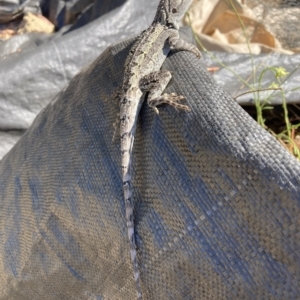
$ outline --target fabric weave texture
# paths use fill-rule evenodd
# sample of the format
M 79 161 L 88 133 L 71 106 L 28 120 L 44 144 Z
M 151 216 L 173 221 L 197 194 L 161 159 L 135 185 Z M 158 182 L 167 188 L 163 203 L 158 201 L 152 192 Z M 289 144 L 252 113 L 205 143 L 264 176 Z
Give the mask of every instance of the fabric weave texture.
M 159 116 L 145 103 L 140 113 L 133 153 L 133 178 L 136 236 L 143 294 L 146 299 L 300 299 L 300 240 L 299 221 L 300 199 L 300 164 L 270 134 L 256 124 L 254 120 L 212 80 L 191 53 L 179 52 L 170 54 L 162 68 L 172 71 L 173 79 L 166 92 L 175 92 L 185 96 L 192 112 L 178 111 L 172 107 L 161 106 Z M 136 299 L 127 235 L 120 166 L 120 149 L 118 125 L 119 104 L 111 97 L 122 82 L 124 62 L 133 41 L 126 41 L 108 49 L 93 63 L 73 79 L 67 88 L 58 95 L 37 117 L 32 125 L 0 164 L 0 299 L 18 300 L 23 299 L 109 299 Z

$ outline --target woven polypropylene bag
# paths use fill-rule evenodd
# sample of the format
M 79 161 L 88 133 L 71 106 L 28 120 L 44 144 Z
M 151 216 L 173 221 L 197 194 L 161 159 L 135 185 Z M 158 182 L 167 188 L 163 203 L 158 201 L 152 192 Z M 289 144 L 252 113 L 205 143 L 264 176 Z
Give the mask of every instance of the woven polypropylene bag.
M 300 299 L 299 220 L 299 190 L 300 170 L 299 163 L 271 136 L 261 128 L 222 90 L 209 77 L 192 54 L 182 52 L 170 55 L 162 67 L 172 72 L 174 78 L 166 91 L 185 95 L 192 112 L 178 111 L 172 107 L 162 106 L 158 115 L 145 103 L 139 117 L 133 155 L 133 177 L 136 235 L 144 299 Z M 111 97 L 122 82 L 124 62 L 132 42 L 124 42 L 107 50 L 89 67 L 74 78 L 66 89 L 57 96 L 38 116 L 32 125 L 12 150 L 5 156 L 0 165 L 0 299 L 135 299 L 135 290 L 127 234 L 120 167 L 120 150 L 118 124 L 119 103 Z

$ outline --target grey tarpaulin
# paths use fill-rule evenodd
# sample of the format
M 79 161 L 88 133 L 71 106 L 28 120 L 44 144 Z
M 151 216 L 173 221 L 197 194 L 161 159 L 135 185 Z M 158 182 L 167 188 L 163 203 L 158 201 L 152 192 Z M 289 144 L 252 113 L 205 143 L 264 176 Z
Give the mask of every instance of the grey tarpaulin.
M 38 13 L 40 12 L 39 1 L 40 0 L 0 0 L 0 24 L 5 23 L 7 23 L 20 17 L 26 12 Z
M 107 1 L 100 0 L 93 3 L 97 6 L 97 12 L 101 17 L 82 27 L 64 34 L 60 33 L 65 29 L 48 38 L 45 34 L 31 34 L 15 36 L 0 44 L 0 134 L 9 135 L 9 131 L 23 131 L 28 128 L 36 116 L 51 100 L 60 90 L 64 88 L 79 71 L 94 60 L 110 45 L 136 35 L 148 26 L 152 22 L 158 2 L 158 0 L 153 1 L 143 0 L 127 0 L 125 4 L 118 8 L 121 0 Z M 0 161 L 11 144 L 0 138 Z M 9 139 L 15 139 L 14 133 Z M 109 12 L 113 7 L 117 8 Z M 96 6 L 93 11 L 96 12 Z
M 133 177 L 136 235 L 144 299 L 300 299 L 300 248 L 299 213 L 300 167 L 298 162 L 270 135 L 260 127 L 219 87 L 210 78 L 192 54 L 180 52 L 171 55 L 162 67 L 172 71 L 173 79 L 167 91 L 185 95 L 192 112 L 176 111 L 173 107 L 161 106 L 159 116 L 145 104 L 141 110 L 134 147 Z M 111 96 L 122 80 L 124 59 L 128 53 L 128 41 L 108 49 L 91 65 L 73 79 L 67 89 L 55 98 L 38 116 L 16 145 L 2 160 L 0 166 L 0 299 L 135 299 L 134 281 L 129 255 L 120 169 L 120 153 L 117 124 L 118 104 Z
M 0 147 L 0 157 L 3 157 L 14 145 L 24 133 L 24 131 L 15 131 L 1 132 L 0 130 L 0 134 L 1 146 L 3 147 Z
M 250 90 L 250 87 L 245 86 L 233 72 L 237 74 L 246 81 L 251 86 L 253 90 L 258 90 L 270 87 L 273 82 L 277 83 L 274 73 L 270 71 L 266 71 L 266 69 L 272 67 L 283 68 L 289 73 L 285 78 L 281 79 L 283 89 L 287 103 L 299 103 L 300 77 L 300 54 L 290 55 L 278 54 L 278 53 L 254 55 L 236 53 L 214 52 L 213 54 L 216 59 L 212 59 L 210 54 L 203 54 L 203 59 L 202 63 L 208 66 L 217 66 L 221 68 L 212 75 L 218 84 L 234 97 L 238 96 L 245 92 Z M 261 91 L 258 98 L 263 102 L 268 97 L 269 102 L 273 105 L 282 105 L 282 91 L 272 91 L 271 89 L 268 91 Z M 235 100 L 241 105 L 255 105 L 254 93 L 248 93 L 238 98 Z M 217 61 L 222 62 L 232 70 L 230 71 L 220 65 Z M 251 71 L 252 61 L 253 61 L 255 72 Z M 261 73 L 265 73 L 261 80 L 260 79 Z M 256 80 L 252 80 L 254 76 Z
M 145 5 L 152 14 L 148 15 L 143 13 L 143 7 L 137 4 L 138 0 L 129 0 L 122 6 L 83 27 L 62 36 L 56 37 L 32 49 L 14 53 L 0 58 L 0 129 L 27 129 L 39 111 L 46 106 L 57 93 L 68 84 L 73 77 L 84 67 L 92 62 L 102 52 L 110 45 L 119 41 L 136 35 L 150 24 L 153 19 L 157 3 Z

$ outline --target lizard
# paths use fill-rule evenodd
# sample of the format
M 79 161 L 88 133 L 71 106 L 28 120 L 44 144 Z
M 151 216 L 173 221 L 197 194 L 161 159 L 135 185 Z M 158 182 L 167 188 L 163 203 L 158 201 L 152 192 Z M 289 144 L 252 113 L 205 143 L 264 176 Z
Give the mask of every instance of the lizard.
M 133 209 L 131 167 L 134 136 L 136 129 L 139 112 L 144 101 L 147 95 L 147 103 L 158 114 L 159 112 L 156 106 L 163 104 L 168 104 L 182 110 L 190 110 L 188 106 L 180 103 L 186 97 L 177 95 L 175 93 L 167 94 L 162 94 L 172 76 L 170 71 L 160 69 L 166 57 L 172 49 L 190 51 L 200 58 L 201 54 L 197 47 L 179 38 L 179 26 L 180 22 L 193 0 L 160 0 L 155 17 L 151 25 L 140 34 L 130 50 L 125 62 L 123 81 L 120 94 L 120 128 L 121 162 L 122 176 L 127 228 L 130 245 L 130 254 L 133 267 L 135 284 L 138 300 L 142 300 L 141 282 L 137 258 L 137 251 L 135 239 Z

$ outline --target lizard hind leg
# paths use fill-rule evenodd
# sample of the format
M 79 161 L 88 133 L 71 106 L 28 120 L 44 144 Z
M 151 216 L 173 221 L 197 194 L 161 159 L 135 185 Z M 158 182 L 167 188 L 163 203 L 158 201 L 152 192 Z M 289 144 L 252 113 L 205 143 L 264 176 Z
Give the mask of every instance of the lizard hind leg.
M 153 108 L 158 115 L 159 113 L 157 106 L 163 104 L 167 104 L 172 106 L 178 109 L 189 110 L 191 109 L 187 106 L 179 103 L 177 103 L 185 99 L 185 97 L 178 95 L 174 93 L 168 94 L 162 94 L 172 77 L 171 72 L 164 70 L 158 70 L 160 71 L 153 72 L 143 77 L 140 81 L 140 87 L 142 91 L 149 91 L 147 101 L 149 106 Z

